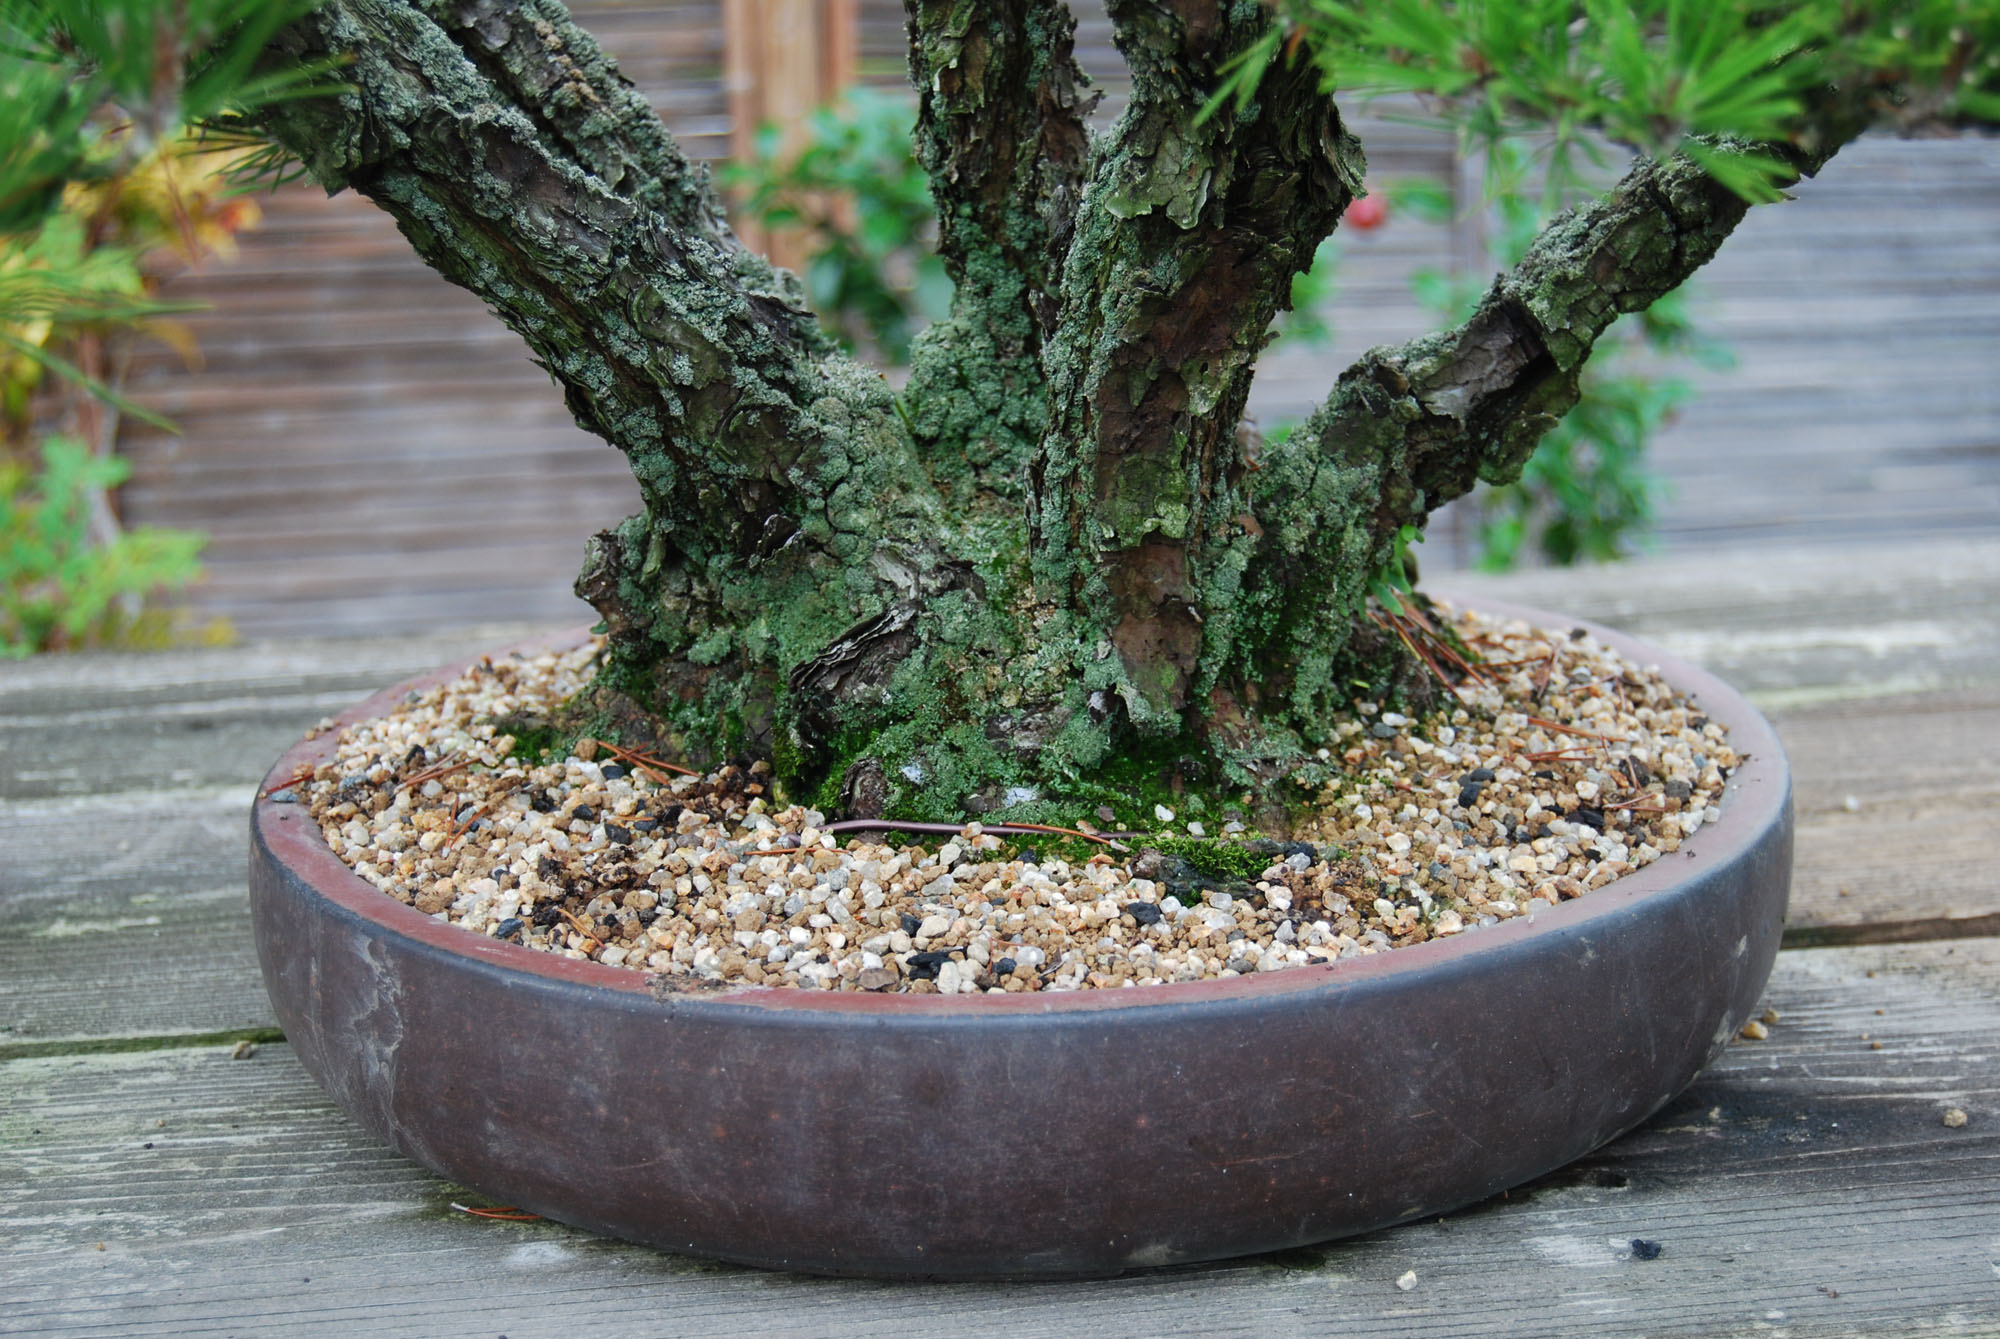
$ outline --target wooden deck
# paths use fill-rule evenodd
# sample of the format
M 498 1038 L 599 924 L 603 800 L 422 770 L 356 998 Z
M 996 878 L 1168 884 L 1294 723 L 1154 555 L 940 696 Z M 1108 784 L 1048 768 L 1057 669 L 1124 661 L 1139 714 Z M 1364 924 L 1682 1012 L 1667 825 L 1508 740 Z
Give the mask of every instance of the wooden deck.
M 1721 672 L 1772 713 L 1797 773 L 1798 865 L 1789 930 L 1766 1000 L 1779 1016 L 1764 1042 L 1737 1042 L 1690 1090 L 1634 1133 L 1538 1183 L 1446 1217 L 1307 1251 L 1080 1284 L 919 1286 L 821 1280 L 691 1262 L 547 1224 L 481 1222 L 448 1207 L 462 1192 L 382 1149 L 332 1108 L 279 1039 L 254 963 L 244 896 L 247 808 L 261 771 L 299 732 L 374 688 L 522 629 L 277 643 L 149 656 L 50 658 L 0 666 L 0 1320 L 0 1333 L 73 1336 L 312 1334 L 467 1336 L 925 1333 L 1779 1336 L 2000 1335 L 2000 762 L 2000 541 L 1988 538 L 1829 547 L 1756 565 L 1694 552 L 1674 563 L 1482 580 L 1477 589 L 1630 627 Z M 1632 1239 L 1659 1243 L 1658 1259 L 1637 1259 Z

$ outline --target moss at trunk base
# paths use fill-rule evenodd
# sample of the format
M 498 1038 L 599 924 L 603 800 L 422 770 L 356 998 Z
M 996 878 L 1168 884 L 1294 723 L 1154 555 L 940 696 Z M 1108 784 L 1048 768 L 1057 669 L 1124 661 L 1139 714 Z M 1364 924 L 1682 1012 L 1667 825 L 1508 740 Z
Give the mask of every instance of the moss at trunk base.
M 607 658 L 594 684 L 550 722 L 508 722 L 519 752 L 568 746 L 586 735 L 704 768 L 728 761 L 769 760 L 782 795 L 832 815 L 927 822 L 1008 821 L 1074 825 L 1080 818 L 1111 830 L 1144 831 L 1156 825 L 1160 807 L 1215 826 L 1236 818 L 1265 834 L 1293 832 L 1332 772 L 1314 751 L 1332 737 L 1333 719 L 1305 723 L 1292 717 L 1282 691 L 1267 695 L 1282 715 L 1267 720 L 1236 705 L 1170 733 L 1141 728 L 1125 707 L 1135 691 L 1102 636 L 1016 586 L 1014 600 L 993 597 L 1002 581 L 966 571 L 956 585 L 848 628 L 821 653 L 784 672 L 746 667 L 739 656 L 714 665 Z M 1357 697 L 1426 709 L 1434 687 L 1395 639 L 1370 623 L 1340 661 Z

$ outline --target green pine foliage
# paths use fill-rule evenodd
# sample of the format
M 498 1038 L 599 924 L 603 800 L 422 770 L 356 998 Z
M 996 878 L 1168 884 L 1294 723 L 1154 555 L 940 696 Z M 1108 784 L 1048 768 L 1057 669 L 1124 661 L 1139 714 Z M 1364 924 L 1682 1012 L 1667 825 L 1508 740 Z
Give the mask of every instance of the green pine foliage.
M 1310 59 L 1329 90 L 1341 94 L 1416 94 L 1428 100 L 1470 140 L 1489 147 L 1527 135 L 1549 136 L 1549 187 L 1558 194 L 1579 182 L 1579 166 L 1602 140 L 1654 157 L 1684 153 L 1720 182 L 1752 201 L 1776 199 L 1788 172 L 1767 147 L 1795 139 L 1808 106 L 1828 89 L 1880 90 L 1880 113 L 1890 121 L 2000 121 L 2000 6 L 1989 0 L 1479 0 L 1279 0 L 1285 22 L 1235 66 L 1214 100 L 1248 106 L 1272 61 Z
M 30 230 L 57 208 L 69 183 L 111 177 L 184 133 L 190 126 L 239 127 L 258 109 L 280 100 L 323 92 L 332 87 L 322 66 L 258 70 L 259 56 L 277 30 L 314 7 L 315 0 L 0 0 L 0 234 Z

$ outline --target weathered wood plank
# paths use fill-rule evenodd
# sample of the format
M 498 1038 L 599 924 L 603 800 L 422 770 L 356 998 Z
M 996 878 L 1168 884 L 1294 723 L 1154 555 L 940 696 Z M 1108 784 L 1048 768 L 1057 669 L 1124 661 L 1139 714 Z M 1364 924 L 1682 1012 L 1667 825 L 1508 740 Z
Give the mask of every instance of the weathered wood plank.
M 1085 1284 L 892 1287 L 701 1265 L 548 1225 L 476 1222 L 448 1210 L 458 1191 L 382 1150 L 328 1106 L 280 1045 L 234 1061 L 222 1048 L 10 1061 L 0 1065 L 10 1102 L 1 1123 L 0 1330 L 55 1335 L 206 1335 L 259 1331 L 400 1335 L 875 1334 L 907 1329 L 1055 1334 L 1680 1335 L 1767 1332 L 1803 1336 L 1987 1333 L 2000 1309 L 2000 1245 L 1992 1208 L 2000 1199 L 2000 940 L 1782 954 L 1769 998 L 1781 1015 L 1768 1042 L 1738 1044 L 1685 1095 L 1635 1133 L 1539 1184 L 1440 1219 L 1309 1251 Z M 1657 1260 L 1632 1258 L 1633 1237 L 1660 1243 Z M 1949 1107 L 1969 1113 L 1963 1129 L 1941 1123 Z
M 529 635 L 515 626 L 402 639 L 175 652 L 158 656 L 105 655 L 43 658 L 0 670 L 0 913 L 0 1053 L 10 1044 L 269 1027 L 274 1022 L 258 976 L 245 899 L 246 815 L 257 782 L 279 754 L 316 722 L 398 679 Z
M 2000 933 L 2000 753 L 2000 686 L 1916 696 L 1843 702 L 1778 713 L 1775 722 L 1790 758 L 1797 788 L 1797 851 L 1789 941 L 1839 942 L 1870 934 L 1937 937 L 1956 932 Z
M 9 854 L 0 878 L 0 1049 L 17 1042 L 212 1031 L 274 1024 L 255 961 L 245 889 L 247 814 L 254 784 L 8 804 L 0 815 L 0 846 Z

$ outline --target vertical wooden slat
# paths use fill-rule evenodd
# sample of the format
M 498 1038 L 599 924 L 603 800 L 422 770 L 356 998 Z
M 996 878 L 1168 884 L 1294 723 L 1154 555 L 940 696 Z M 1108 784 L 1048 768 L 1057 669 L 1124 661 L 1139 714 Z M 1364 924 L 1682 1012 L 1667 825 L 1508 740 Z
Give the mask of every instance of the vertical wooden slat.
M 834 95 L 857 81 L 860 43 L 860 0 L 822 0 L 822 53 L 821 87 Z
M 854 81 L 859 47 L 858 7 L 854 0 L 722 0 L 726 45 L 726 82 L 730 104 L 732 154 L 741 162 L 754 154 L 758 129 L 769 124 L 778 127 L 780 154 L 796 154 L 806 145 L 808 116 Z M 736 229 L 745 242 L 781 265 L 797 269 L 806 258 L 805 238 L 794 229 L 763 229 L 745 222 Z

